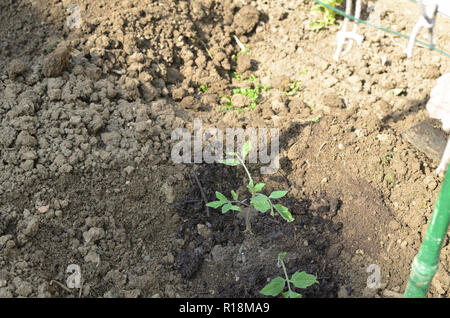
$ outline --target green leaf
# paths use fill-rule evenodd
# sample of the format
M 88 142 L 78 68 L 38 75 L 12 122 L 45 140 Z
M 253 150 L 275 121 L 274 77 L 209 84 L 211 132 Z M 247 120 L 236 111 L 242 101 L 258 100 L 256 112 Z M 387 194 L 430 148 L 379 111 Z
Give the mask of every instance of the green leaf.
M 254 206 L 255 209 L 263 213 L 267 211 L 271 208 L 271 205 L 269 200 L 267 196 L 261 194 L 257 196 L 251 198 L 251 201 Z
M 289 291 L 283 292 L 283 297 L 286 298 L 302 298 L 302 295 L 291 290 L 292 291 Z
M 276 199 L 284 197 L 288 192 L 289 191 L 281 190 L 279 191 L 274 191 L 270 194 L 269 198 L 274 199 Z
M 295 220 L 294 219 L 291 214 L 288 210 L 288 208 L 280 204 L 275 204 L 274 206 L 275 208 L 279 213 L 287 222 L 291 222 Z
M 254 203 L 253 204 L 255 208 L 255 209 L 263 213 L 267 212 L 270 208 L 270 202 L 268 201 L 262 201 Z
M 239 211 L 240 213 L 241 209 L 239 206 L 232 205 L 230 209 L 235 211 Z
M 301 81 L 298 80 L 292 83 L 289 83 L 288 87 L 289 85 L 290 90 L 284 93 L 288 96 L 292 96 L 296 94 L 297 92 L 301 87 Z
M 254 191 L 257 192 L 261 191 L 265 185 L 264 183 L 259 183 L 254 186 Z
M 317 117 L 305 120 L 308 122 L 312 122 L 316 123 L 320 121 L 321 117 L 319 116 L 317 116 Z
M 259 194 L 251 198 L 251 201 L 257 202 L 262 201 L 268 201 L 268 197 L 266 195 L 262 194 Z
M 304 289 L 316 283 L 319 283 L 314 275 L 306 273 L 307 272 L 295 272 L 289 281 L 293 283 L 295 287 Z
M 217 191 L 216 190 L 216 194 L 215 192 L 217 198 L 220 201 L 224 203 L 228 202 L 229 200 L 221 193 Z
M 242 80 L 242 75 L 241 74 L 233 73 L 232 76 L 234 78 L 239 79 L 237 80 Z
M 274 296 L 274 297 L 280 294 L 284 288 L 286 282 L 284 278 L 280 277 L 276 277 L 259 292 L 262 294 L 268 296 Z
M 245 142 L 242 148 L 241 155 L 242 159 L 245 159 L 249 152 L 250 152 L 251 148 L 251 144 L 250 140 L 246 142 Z
M 221 210 L 222 214 L 223 214 L 227 212 L 232 209 L 233 205 L 231 203 L 227 203 L 222 206 L 222 212 Z
M 238 200 L 238 194 L 233 190 L 231 190 L 231 194 L 233 198 L 233 200 Z
M 310 30 L 319 30 L 325 27 L 325 22 L 323 21 L 320 21 L 316 22 L 311 22 L 310 25 Z
M 261 88 L 265 91 L 267 91 L 271 88 L 270 85 L 265 85 L 267 84 L 261 86 Z
M 223 205 L 225 203 L 221 201 L 213 201 L 208 203 L 207 202 L 206 206 L 211 207 L 215 209 L 216 209 Z
M 252 75 L 248 78 L 244 80 L 252 82 L 257 82 L 258 80 L 258 78 L 256 76 Z
M 237 159 L 231 158 L 229 158 L 224 160 L 220 160 L 217 162 L 222 163 L 229 166 L 235 166 L 239 165 L 239 161 Z

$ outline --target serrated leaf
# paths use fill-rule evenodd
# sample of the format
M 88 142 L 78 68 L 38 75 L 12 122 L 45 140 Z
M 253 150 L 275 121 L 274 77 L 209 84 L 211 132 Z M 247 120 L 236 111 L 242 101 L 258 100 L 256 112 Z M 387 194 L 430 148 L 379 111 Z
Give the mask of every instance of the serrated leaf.
M 254 206 L 255 209 L 263 213 L 268 211 L 271 207 L 270 201 L 269 200 L 267 196 L 261 194 L 257 196 L 251 198 L 251 201 Z
M 233 200 L 238 200 L 238 194 L 233 190 L 231 190 L 231 194 L 233 198 Z
M 292 291 L 289 291 L 283 292 L 283 297 L 286 298 L 302 298 L 302 295 L 291 290 Z
M 304 289 L 318 282 L 315 275 L 309 274 L 305 272 L 297 272 L 292 275 L 292 276 L 290 280 L 294 285 L 295 287 Z
M 276 199 L 284 197 L 288 192 L 289 191 L 281 190 L 279 191 L 274 191 L 270 194 L 269 198 L 274 199 Z
M 227 158 L 229 159 L 220 160 L 217 162 L 230 166 L 235 166 L 239 165 L 239 161 L 237 159 L 231 158 Z
M 233 208 L 231 207 L 233 207 L 231 203 L 227 203 L 222 206 L 222 212 L 221 210 L 222 214 L 223 214 L 227 212 Z
M 276 277 L 259 292 L 262 294 L 268 296 L 274 296 L 274 297 L 280 294 L 283 290 L 286 282 L 284 278 L 280 277 Z
M 224 203 L 229 201 L 223 194 L 217 191 L 215 193 L 218 200 L 219 198 L 219 201 L 224 202 Z
M 288 222 L 290 222 L 294 221 L 294 219 L 291 214 L 288 210 L 288 208 L 280 204 L 275 204 L 274 206 L 275 208 L 282 217 Z
M 243 160 L 244 159 L 245 159 L 249 152 L 250 152 L 251 148 L 251 143 L 252 142 L 249 141 L 245 142 L 242 148 L 241 155 Z
M 221 201 L 213 201 L 208 203 L 207 202 L 206 206 L 211 207 L 215 209 L 216 209 L 223 205 L 225 203 Z

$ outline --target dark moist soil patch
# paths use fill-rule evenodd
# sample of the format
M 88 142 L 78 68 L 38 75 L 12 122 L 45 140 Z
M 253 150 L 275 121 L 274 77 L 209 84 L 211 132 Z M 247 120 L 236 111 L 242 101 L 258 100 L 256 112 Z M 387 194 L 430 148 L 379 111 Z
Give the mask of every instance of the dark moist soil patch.
M 298 201 L 288 195 L 280 202 L 288 207 L 296 220 L 288 224 L 279 216 L 272 217 L 269 213 L 259 213 L 254 215 L 251 222 L 254 235 L 245 232 L 245 220 L 233 212 L 221 214 L 220 210 L 210 209 L 210 214 L 208 218 L 201 192 L 193 176 L 190 185 L 183 199 L 175 203 L 178 212 L 183 221 L 178 234 L 186 243 L 181 250 L 175 251 L 176 267 L 184 279 L 190 282 L 194 288 L 191 293 L 198 296 L 239 297 L 261 297 L 260 290 L 267 284 L 267 280 L 279 276 L 284 276 L 281 268 L 277 267 L 277 254 L 284 251 L 288 253 L 285 260 L 288 272 L 291 276 L 296 271 L 304 271 L 316 275 L 320 283 L 300 292 L 305 296 L 316 297 L 336 297 L 340 279 L 336 277 L 330 263 L 330 255 L 328 251 L 331 244 L 339 239 L 342 223 L 333 222 L 333 218 L 341 203 L 335 198 L 327 200 L 324 196 L 315 200 L 324 204 L 315 204 L 316 208 L 312 209 L 312 200 Z M 202 166 L 196 173 L 209 202 L 215 200 L 215 190 L 229 196 L 231 190 L 240 188 L 243 183 L 244 172 L 239 168 L 216 164 Z

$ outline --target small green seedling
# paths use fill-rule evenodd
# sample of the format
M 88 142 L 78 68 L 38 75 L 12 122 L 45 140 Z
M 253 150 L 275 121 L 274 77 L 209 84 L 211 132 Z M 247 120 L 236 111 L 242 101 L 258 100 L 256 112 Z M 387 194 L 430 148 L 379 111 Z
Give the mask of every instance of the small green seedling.
M 307 122 L 311 122 L 316 123 L 320 121 L 321 117 L 322 116 L 318 116 L 313 118 L 307 119 L 306 120 Z
M 231 98 L 231 96 L 224 96 L 227 100 L 219 110 L 219 112 L 229 111 L 244 112 L 245 110 L 245 108 L 236 107 L 232 105 Z
M 272 296 L 277 297 L 281 292 L 284 298 L 301 298 L 302 295 L 292 290 L 290 284 L 292 283 L 295 287 L 303 289 L 309 287 L 314 284 L 319 284 L 315 275 L 309 274 L 305 272 L 295 272 L 289 280 L 289 277 L 283 260 L 286 255 L 286 251 L 278 255 L 278 262 L 282 267 L 284 272 L 285 278 L 279 276 L 275 278 L 260 291 L 261 294 L 268 296 Z M 288 291 L 282 292 L 285 288 L 287 282 Z
M 248 105 L 248 109 L 252 110 L 256 107 L 259 100 L 260 94 L 264 91 L 268 91 L 271 87 L 267 85 L 263 85 L 259 83 L 259 79 L 253 75 L 245 79 L 241 74 L 233 73 L 232 77 L 240 81 L 248 81 L 254 83 L 254 88 L 249 87 L 237 88 L 232 89 L 232 94 L 234 95 L 238 94 L 246 96 L 250 99 L 250 105 Z M 244 111 L 245 108 L 236 107 L 232 105 L 230 96 L 226 96 L 227 100 L 228 100 L 219 111 L 231 110 L 240 112 Z
M 246 232 L 252 233 L 250 220 L 253 210 L 256 210 L 262 213 L 268 212 L 270 209 L 270 213 L 273 217 L 276 211 L 288 222 L 292 222 L 294 219 L 288 209 L 288 208 L 281 204 L 272 202 L 272 200 L 280 199 L 286 195 L 288 191 L 283 190 L 279 191 L 274 191 L 268 196 L 262 193 L 261 192 L 265 185 L 264 183 L 259 183 L 255 184 L 244 162 L 251 149 L 251 141 L 244 142 L 241 153 L 229 152 L 225 153 L 231 157 L 218 161 L 226 165 L 233 166 L 242 165 L 247 175 L 249 180 L 247 188 L 251 195 L 249 204 L 245 203 L 248 199 L 241 201 L 238 200 L 238 192 L 231 190 L 232 200 L 230 200 L 220 192 L 216 191 L 216 195 L 217 201 L 207 202 L 207 206 L 217 209 L 221 207 L 221 212 L 226 213 L 231 210 L 240 212 L 245 216 L 246 224 Z
M 207 92 L 208 91 L 208 87 L 206 85 L 202 84 L 199 86 L 199 89 L 203 91 L 203 92 Z
M 235 73 L 234 74 L 233 72 L 232 77 L 240 81 L 247 81 L 251 82 L 258 83 L 259 80 L 258 79 L 256 76 L 252 75 L 250 77 L 246 78 L 244 78 L 241 74 Z
M 330 25 L 334 25 L 336 21 L 336 14 L 335 12 L 320 4 L 316 4 L 311 8 L 310 14 L 317 20 L 310 22 L 310 30 L 319 30 L 324 28 Z M 342 3 L 342 0 L 321 0 L 326 4 L 332 7 Z
M 250 110 L 253 110 L 256 106 L 259 99 L 259 96 L 261 92 L 261 88 L 262 87 L 258 86 L 254 88 L 245 87 L 241 88 L 236 88 L 232 90 L 232 94 L 234 95 L 238 94 L 243 95 L 249 98 L 250 100 L 250 105 L 248 106 Z
M 284 92 L 286 96 L 293 96 L 297 93 L 301 86 L 301 81 L 299 80 L 296 81 L 292 83 L 289 83 L 289 91 L 285 92 Z

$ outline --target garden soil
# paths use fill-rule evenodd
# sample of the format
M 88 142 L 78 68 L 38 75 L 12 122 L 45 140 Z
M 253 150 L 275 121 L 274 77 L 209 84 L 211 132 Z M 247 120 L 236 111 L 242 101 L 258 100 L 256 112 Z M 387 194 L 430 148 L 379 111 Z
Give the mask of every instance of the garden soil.
M 442 181 L 433 174 L 437 164 L 400 137 L 403 131 L 427 118 L 425 105 L 437 77 L 450 71 L 450 59 L 419 46 L 410 60 L 402 53 L 407 40 L 361 24 L 358 30 L 366 38 L 336 62 L 332 59 L 336 44 L 336 33 L 343 20 L 338 17 L 337 24 L 319 31 L 310 31 L 312 1 L 221 1 L 203 0 L 181 1 L 126 1 L 90 0 L 70 1 L 0 0 L 0 293 L 0 297 L 259 297 L 262 286 L 283 272 L 277 264 L 277 253 L 288 252 L 285 261 L 288 272 L 303 271 L 316 275 L 319 283 L 300 291 L 304 297 L 391 297 L 405 290 L 411 264 L 423 240 Z M 257 213 L 250 218 L 252 233 L 245 232 L 245 221 L 236 213 L 205 208 L 204 200 L 213 201 L 217 190 L 228 196 L 233 189 L 245 200 L 246 171 L 216 163 L 174 163 L 172 134 L 178 127 L 193 132 L 194 120 L 201 120 L 204 128 L 279 128 L 280 167 L 275 174 L 261 174 L 261 164 L 248 164 L 254 180 L 267 184 L 262 191 L 289 190 L 288 195 L 278 201 L 288 207 L 296 221 L 288 223 L 279 216 Z M 418 15 L 414 2 L 379 0 L 364 5 L 363 19 L 408 35 Z M 439 268 L 429 291 L 428 297 L 450 297 L 450 247 L 448 234 L 441 252 Z M 450 52 L 450 20 L 439 16 L 435 33 L 436 45 Z M 259 89 L 258 100 L 232 93 L 235 88 Z M 79 269 L 80 285 L 65 284 L 75 275 L 70 264 Z M 243 53 L 235 38 L 247 47 Z

